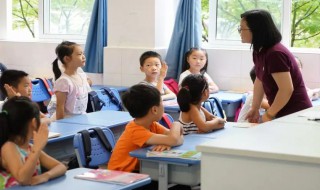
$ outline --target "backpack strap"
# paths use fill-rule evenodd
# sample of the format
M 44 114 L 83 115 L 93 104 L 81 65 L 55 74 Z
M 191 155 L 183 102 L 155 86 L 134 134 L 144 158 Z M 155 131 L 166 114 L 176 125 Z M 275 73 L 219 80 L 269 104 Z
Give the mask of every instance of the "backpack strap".
M 110 97 L 111 101 L 119 107 L 120 111 L 123 111 L 124 109 L 120 100 L 115 95 L 110 88 L 106 87 L 102 87 L 104 88 L 100 88 L 103 89 L 106 93 L 109 97 Z
M 219 112 L 219 114 L 220 112 L 223 117 L 223 119 L 226 119 L 226 116 L 224 110 L 223 110 L 221 102 L 218 98 L 214 97 L 210 97 L 211 100 L 212 98 L 215 102 L 217 106 L 217 108 Z
M 82 137 L 83 144 L 85 156 L 85 160 L 86 164 L 85 166 L 88 167 L 90 162 L 91 162 L 91 144 L 90 135 L 89 131 L 85 130 L 80 131 L 77 133 L 80 133 Z
M 105 149 L 109 152 L 112 152 L 112 147 L 110 143 L 106 137 L 102 129 L 98 127 L 94 127 L 96 128 L 90 128 L 90 130 L 92 130 L 96 133 L 98 138 L 102 144 Z
M 54 94 L 52 88 L 48 83 L 47 79 L 45 78 L 35 78 L 41 80 L 44 84 L 47 90 L 51 97 L 53 94 Z
M 166 125 L 170 128 L 171 128 L 171 123 L 172 123 L 167 114 L 165 113 L 164 112 L 162 118 Z

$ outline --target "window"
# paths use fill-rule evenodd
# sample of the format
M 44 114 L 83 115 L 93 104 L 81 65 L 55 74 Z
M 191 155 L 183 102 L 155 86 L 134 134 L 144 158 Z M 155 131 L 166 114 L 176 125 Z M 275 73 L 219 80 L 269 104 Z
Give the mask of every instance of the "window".
M 298 0 L 241 0 L 243 1 L 235 0 L 202 0 L 202 14 L 203 32 L 203 41 L 211 46 L 241 45 L 240 41 L 240 37 L 236 29 L 240 22 L 240 14 L 247 10 L 260 8 L 268 10 L 271 14 L 277 26 L 283 37 L 283 43 L 292 47 L 316 48 L 320 48 L 320 35 L 319 26 L 320 22 L 318 18 L 320 17 L 320 1 Z
M 63 39 L 85 39 L 89 26 L 94 0 L 67 0 L 69 1 L 61 0 L 12 0 L 13 26 L 13 30 L 21 36 L 25 38 L 40 38 Z

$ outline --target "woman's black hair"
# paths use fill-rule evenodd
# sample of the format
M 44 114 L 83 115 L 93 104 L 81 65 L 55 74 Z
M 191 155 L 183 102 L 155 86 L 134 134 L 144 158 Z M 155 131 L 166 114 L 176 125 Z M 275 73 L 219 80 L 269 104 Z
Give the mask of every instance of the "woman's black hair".
M 262 48 L 269 48 L 280 42 L 282 38 L 281 34 L 277 28 L 272 18 L 272 17 L 268 11 L 260 9 L 253 9 L 255 10 L 250 10 L 245 12 L 241 14 L 241 18 L 245 20 L 252 34 L 252 41 L 251 43 L 253 47 L 253 50 L 258 51 Z
M 58 60 L 60 60 L 62 64 L 65 64 L 64 59 L 65 56 L 71 56 L 73 52 L 75 46 L 79 44 L 76 43 L 67 41 L 64 41 L 58 45 L 55 50 L 57 57 L 52 63 L 53 68 L 53 72 L 55 76 L 55 80 L 56 80 L 60 77 L 62 73 L 58 65 Z
M 3 106 L 2 110 L 0 113 L 0 149 L 6 141 L 15 141 L 17 137 L 20 139 L 20 143 L 25 143 L 27 139 L 27 136 L 29 128 L 29 124 L 35 117 L 37 122 L 37 128 L 40 124 L 40 113 L 38 105 L 30 100 L 28 97 L 19 96 L 15 96 L 6 101 Z
M 206 61 L 205 65 L 200 71 L 201 74 L 205 73 L 207 71 L 208 61 L 208 55 L 205 49 L 197 47 L 192 47 L 194 48 L 191 48 L 185 53 L 183 61 L 182 69 L 181 73 L 189 69 L 190 68 L 190 64 L 188 62 L 188 57 L 193 53 L 191 52 L 198 51 L 202 51 L 204 52 L 206 57 Z
M 184 78 L 184 79 L 181 84 L 181 88 L 178 93 L 177 96 L 177 101 L 182 112 L 186 112 L 190 110 L 190 104 L 194 104 L 194 105 L 198 104 L 201 100 L 204 90 L 208 89 L 208 84 L 205 78 L 202 74 L 191 74 Z

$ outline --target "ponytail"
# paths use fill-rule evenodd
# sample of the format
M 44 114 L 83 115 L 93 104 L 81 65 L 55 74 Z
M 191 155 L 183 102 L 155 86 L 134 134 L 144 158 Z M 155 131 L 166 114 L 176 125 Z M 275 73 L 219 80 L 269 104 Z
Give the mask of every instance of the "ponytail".
M 181 111 L 184 112 L 188 112 L 190 109 L 191 97 L 189 89 L 188 89 L 187 86 L 183 87 L 179 90 L 179 91 L 177 95 L 177 101 L 179 105 Z
M 55 76 L 55 80 L 56 80 L 60 77 L 62 73 L 58 65 L 58 58 L 57 58 L 53 61 L 52 66 L 53 72 Z

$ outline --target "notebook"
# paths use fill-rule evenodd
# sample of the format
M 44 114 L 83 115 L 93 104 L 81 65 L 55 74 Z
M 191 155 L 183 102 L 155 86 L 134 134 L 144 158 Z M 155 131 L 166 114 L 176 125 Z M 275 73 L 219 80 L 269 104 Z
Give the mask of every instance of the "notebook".
M 55 138 L 60 136 L 62 134 L 55 132 L 49 132 L 48 136 L 49 140 L 51 138 Z
M 201 156 L 201 153 L 197 151 L 191 150 L 176 150 L 172 149 L 174 150 L 156 151 L 148 151 L 146 156 L 149 157 L 155 157 L 172 158 L 188 159 L 193 160 L 200 160 Z
M 128 172 L 111 170 L 103 169 L 93 169 L 76 176 L 73 178 L 102 182 L 111 183 L 123 185 L 127 185 L 150 177 L 148 176 L 150 175 L 137 173 L 132 173 Z

